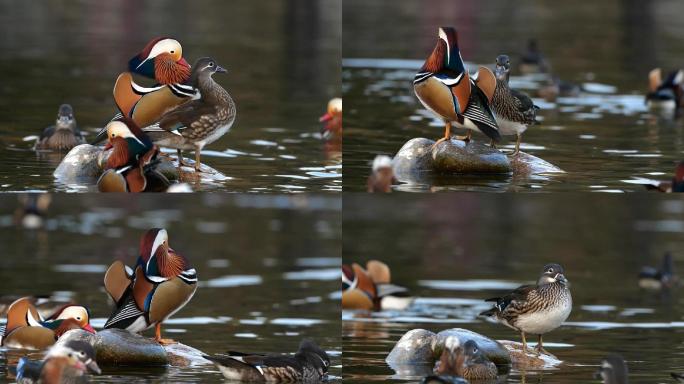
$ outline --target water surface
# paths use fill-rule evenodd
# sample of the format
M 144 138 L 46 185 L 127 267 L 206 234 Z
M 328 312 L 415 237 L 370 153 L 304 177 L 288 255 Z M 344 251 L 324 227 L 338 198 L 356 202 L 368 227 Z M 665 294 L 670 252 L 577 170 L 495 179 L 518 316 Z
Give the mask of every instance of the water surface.
M 340 199 L 323 197 L 262 197 L 215 195 L 176 197 L 172 200 L 146 197 L 132 200 L 126 198 L 96 195 L 79 196 L 54 195 L 44 229 L 34 231 L 17 228 L 11 223 L 17 197 L 6 195 L 0 201 L 0 241 L 3 245 L 3 256 L 0 262 L 0 296 L 50 294 L 60 292 L 90 309 L 93 327 L 100 330 L 112 310 L 102 286 L 103 273 L 112 261 L 119 259 L 131 265 L 135 262 L 140 236 L 150 227 L 159 226 L 167 229 L 172 247 L 187 258 L 197 270 L 200 281 L 198 290 L 190 302 L 162 326 L 163 335 L 211 354 L 230 350 L 251 352 L 294 353 L 303 338 L 313 338 L 330 354 L 332 379 L 341 375 L 340 315 L 338 274 L 331 275 L 330 269 L 340 270 Z M 94 382 L 120 383 L 141 380 L 182 382 L 215 382 L 224 380 L 217 369 L 208 365 L 185 368 L 170 367 L 164 368 L 104 367 L 104 374 L 93 378 Z M 0 382 L 12 382 L 7 369 L 28 351 L 0 349 Z M 152 337 L 154 331 L 147 331 L 145 335 Z
M 345 263 L 366 261 L 373 258 L 385 261 L 391 267 L 393 283 L 408 287 L 418 298 L 406 311 L 371 313 L 343 311 L 344 382 L 418 382 L 420 377 L 396 373 L 384 361 L 393 346 L 409 329 L 422 328 L 436 332 L 457 327 L 469 329 L 495 339 L 520 341 L 520 335 L 502 325 L 487 322 L 476 315 L 491 305 L 482 301 L 536 280 L 543 264 L 556 261 L 564 266 L 573 297 L 573 310 L 565 324 L 545 336 L 545 347 L 565 363 L 557 367 L 539 370 L 513 370 L 503 382 L 564 383 L 590 382 L 601 358 L 610 353 L 620 353 L 628 360 L 631 382 L 648 383 L 670 382 L 669 371 L 683 372 L 681 339 L 684 334 L 681 288 L 663 292 L 644 291 L 638 287 L 637 276 L 642 265 L 658 266 L 665 251 L 672 252 L 677 270 L 684 258 L 683 222 L 684 202 L 672 199 L 649 200 L 654 196 L 644 195 L 555 198 L 550 195 L 535 199 L 465 194 L 428 199 L 400 198 L 391 199 L 353 197 L 345 200 L 343 259 Z
M 78 123 L 94 138 L 95 132 L 109 120 L 116 110 L 111 94 L 116 76 L 126 69 L 128 60 L 156 36 L 170 35 L 182 42 L 184 55 L 191 64 L 200 56 L 213 56 L 229 73 L 219 74 L 214 77 L 233 97 L 237 105 L 237 119 L 230 132 L 203 150 L 202 161 L 226 175 L 229 179 L 215 183 L 202 183 L 194 189 L 260 192 L 336 191 L 341 189 L 341 147 L 328 144 L 320 137 L 318 117 L 324 113 L 329 99 L 340 95 L 341 4 L 340 0 L 272 2 L 266 5 L 247 1 L 187 3 L 157 0 L 134 6 L 124 2 L 102 3 L 98 1 L 59 2 L 51 1 L 34 4 L 11 0 L 2 0 L 0 4 L 0 71 L 3 75 L 0 87 L 0 157 L 5 165 L 0 172 L 0 191 L 35 190 L 88 190 L 82 186 L 56 184 L 51 174 L 61 159 L 59 155 L 39 154 L 29 149 L 33 143 L 22 141 L 26 136 L 39 134 L 44 127 L 53 124 L 59 105 L 66 102 L 73 106 Z

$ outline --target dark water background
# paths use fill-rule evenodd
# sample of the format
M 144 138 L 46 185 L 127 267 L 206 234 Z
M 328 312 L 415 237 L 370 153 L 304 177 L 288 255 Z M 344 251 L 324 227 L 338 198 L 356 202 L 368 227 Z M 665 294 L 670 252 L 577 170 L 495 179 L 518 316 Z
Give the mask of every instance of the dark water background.
M 201 284 L 191 301 L 161 327 L 164 335 L 208 353 L 219 353 L 227 350 L 282 353 L 295 352 L 302 338 L 314 338 L 331 356 L 333 377 L 341 376 L 339 277 L 341 231 L 340 220 L 341 201 L 336 198 L 305 196 L 289 197 L 229 196 L 211 195 L 166 198 L 146 196 L 136 199 L 107 196 L 54 196 L 44 229 L 35 231 L 17 228 L 11 223 L 17 197 L 8 195 L 0 199 L 0 242 L 2 250 L 0 261 L 0 296 L 48 294 L 65 290 L 78 303 L 90 308 L 94 327 L 100 329 L 112 310 L 102 284 L 105 269 L 117 258 L 134 265 L 141 235 L 149 228 L 159 226 L 168 229 L 170 246 L 187 258 L 197 270 Z M 103 375 L 94 378 L 94 382 L 167 381 L 221 382 L 224 378 L 213 365 L 187 368 L 157 368 L 105 367 Z M 8 382 L 8 365 L 13 365 L 26 351 L 0 349 L 0 382 Z M 144 333 L 152 338 L 153 330 Z
M 438 26 L 453 26 L 458 29 L 461 54 L 472 72 L 480 65 L 492 65 L 497 55 L 507 53 L 512 61 L 511 86 L 530 94 L 541 109 L 539 114 L 542 125 L 530 127 L 524 135 L 522 150 L 542 158 L 567 171 L 566 175 L 516 179 L 509 177 L 427 177 L 423 183 L 398 187 L 403 190 L 552 191 L 642 191 L 644 187 L 624 182 L 636 178 L 669 179 L 684 150 L 682 119 L 661 118 L 648 113 L 644 104 L 648 71 L 659 66 L 665 71 L 684 66 L 684 18 L 684 2 L 673 0 L 652 2 L 633 0 L 612 0 L 596 2 L 511 1 L 436 0 L 432 1 L 392 0 L 379 1 L 347 0 L 343 6 L 343 93 L 345 100 L 345 190 L 362 191 L 375 154 L 394 155 L 405 142 L 414 137 L 440 138 L 445 126 L 425 110 L 415 96 L 412 87 L 413 77 L 435 45 Z M 529 38 L 536 38 L 554 73 L 562 79 L 582 86 L 585 90 L 577 97 L 563 97 L 554 102 L 546 102 L 535 95 L 544 80 L 537 76 L 519 76 L 516 66 Z M 499 147 L 513 149 L 514 137 L 504 137 Z M 489 141 L 478 133 L 476 139 Z
M 212 56 L 230 72 L 214 77 L 233 97 L 237 105 L 237 119 L 230 132 L 204 150 L 202 161 L 232 178 L 217 185 L 202 185 L 200 189 L 239 191 L 313 191 L 341 189 L 341 147 L 327 144 L 320 138 L 318 118 L 324 113 L 329 99 L 340 96 L 341 0 L 306 1 L 300 0 L 257 2 L 247 0 L 227 1 L 107 1 L 34 1 L 2 0 L 0 6 L 0 157 L 5 165 L 0 172 L 0 191 L 74 189 L 55 183 L 51 174 L 59 161 L 59 156 L 40 156 L 28 149 L 33 144 L 21 141 L 23 137 L 39 134 L 43 128 L 54 123 L 58 106 L 65 101 L 73 105 L 77 122 L 91 133 L 110 119 L 116 109 L 111 92 L 117 75 L 126 70 L 128 61 L 156 36 L 170 35 L 182 42 L 184 55 L 191 65 L 198 57 Z
M 459 194 L 425 199 L 402 196 L 394 199 L 345 197 L 343 256 L 344 263 L 358 262 L 364 265 L 369 258 L 383 260 L 391 267 L 393 283 L 407 287 L 419 298 L 407 311 L 367 314 L 350 311 L 343 312 L 344 381 L 352 383 L 379 382 L 416 382 L 421 378 L 396 374 L 383 360 L 402 335 L 410 329 L 423 328 L 436 332 L 453 327 L 467 328 L 492 338 L 520 341 L 520 336 L 505 326 L 484 321 L 476 315 L 491 306 L 483 300 L 536 280 L 543 264 L 557 262 L 564 266 L 573 297 L 573 311 L 565 324 L 545 336 L 545 348 L 566 363 L 554 369 L 513 371 L 505 382 L 550 383 L 599 382 L 591 378 L 602 358 L 609 353 L 620 353 L 628 360 L 631 382 L 646 383 L 670 383 L 669 371 L 682 372 L 684 321 L 682 287 L 665 292 L 643 291 L 638 286 L 637 277 L 642 265 L 659 266 L 665 251 L 672 252 L 676 271 L 681 269 L 684 258 L 684 202 L 679 199 L 657 198 L 645 194 L 626 196 L 595 196 L 591 199 L 575 195 L 523 199 L 510 195 L 503 196 Z

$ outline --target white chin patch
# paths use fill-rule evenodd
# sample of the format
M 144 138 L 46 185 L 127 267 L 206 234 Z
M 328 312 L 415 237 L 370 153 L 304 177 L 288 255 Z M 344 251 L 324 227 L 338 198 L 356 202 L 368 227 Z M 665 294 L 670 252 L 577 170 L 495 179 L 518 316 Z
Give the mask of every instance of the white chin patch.
M 548 276 L 544 276 L 540 278 L 540 282 L 543 284 L 548 284 L 555 283 L 557 280 L 555 278 Z

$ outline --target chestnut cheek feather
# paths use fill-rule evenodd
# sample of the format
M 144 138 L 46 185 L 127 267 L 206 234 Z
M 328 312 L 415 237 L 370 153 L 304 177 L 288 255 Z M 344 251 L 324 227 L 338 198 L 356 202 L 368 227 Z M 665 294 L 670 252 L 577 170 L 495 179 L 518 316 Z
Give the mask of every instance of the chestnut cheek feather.
M 179 60 L 178 62 L 174 60 L 170 54 L 165 53 L 160 55 L 155 58 L 155 76 L 156 80 L 165 85 L 176 83 L 184 83 L 190 76 L 190 70 L 189 65 L 181 63 L 184 59 Z
M 106 169 L 115 169 L 124 166 L 128 163 L 128 148 L 127 144 L 124 139 L 118 137 L 113 139 L 111 143 L 113 150 L 108 159 Z

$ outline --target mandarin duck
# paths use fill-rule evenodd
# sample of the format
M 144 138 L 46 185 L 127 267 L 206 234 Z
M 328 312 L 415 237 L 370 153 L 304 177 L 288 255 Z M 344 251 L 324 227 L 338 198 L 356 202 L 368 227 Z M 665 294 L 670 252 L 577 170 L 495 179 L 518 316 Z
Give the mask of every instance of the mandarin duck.
M 452 124 L 468 130 L 465 140 L 470 140 L 471 131 L 479 131 L 492 139 L 492 143 L 500 138 L 497 123 L 490 106 L 496 85 L 496 80 L 491 70 L 481 66 L 478 73 L 479 84 L 475 84 L 465 67 L 459 50 L 457 33 L 454 28 L 446 27 L 441 27 L 438 34 L 439 38 L 434 49 L 414 79 L 414 92 L 425 108 L 433 112 L 445 122 L 445 134 L 435 145 L 440 142 L 451 138 L 451 128 Z
M 189 83 L 199 90 L 201 97 L 188 102 L 163 115 L 157 124 L 143 128 L 156 144 L 164 147 L 175 148 L 179 151 L 179 166 L 183 165 L 181 150 L 195 150 L 195 171 L 200 172 L 200 161 L 201 151 L 203 147 L 215 141 L 229 131 L 235 120 L 236 114 L 236 107 L 233 100 L 226 90 L 212 79 L 214 73 L 227 73 L 226 69 L 222 68 L 214 59 L 205 56 L 195 62 Z
M 328 103 L 326 113 L 319 118 L 319 122 L 325 123 L 321 131 L 321 132 L 325 138 L 330 137 L 338 137 L 342 135 L 342 98 L 333 98 Z
M 527 345 L 525 337 L 525 333 L 538 335 L 538 342 L 536 349 L 538 355 L 542 353 L 548 354 L 543 347 L 542 335 L 559 327 L 568 317 L 572 309 L 572 299 L 568 281 L 565 277 L 563 267 L 558 264 L 552 263 L 544 266 L 535 285 L 524 285 L 501 297 L 490 298 L 484 301 L 496 303 L 492 309 L 482 312 L 480 316 L 490 317 L 521 333 L 524 354 L 527 350 Z
M 181 44 L 175 39 L 168 37 L 159 37 L 150 41 L 143 50 L 129 61 L 129 71 L 119 74 L 113 89 L 113 97 L 120 112 L 112 120 L 116 119 L 122 116 L 132 119 L 137 125 L 143 127 L 155 123 L 166 112 L 189 100 L 196 95 L 196 90 L 188 83 L 192 69 L 183 57 Z M 134 82 L 133 73 L 155 80 L 157 84 L 150 87 L 144 87 Z M 104 140 L 106 130 L 102 129 L 93 143 L 97 143 Z
M 167 178 L 155 169 L 159 150 L 131 119 L 125 118 L 120 118 L 107 124 L 106 129 L 108 140 L 105 150 L 113 149 L 105 165 L 105 171 L 97 182 L 98 190 L 102 192 L 124 192 L 165 191 L 170 184 Z
M 677 284 L 679 280 L 677 276 L 674 273 L 674 268 L 672 255 L 668 252 L 663 256 L 663 258 L 660 269 L 648 266 L 642 267 L 639 276 L 639 285 L 641 288 L 659 290 L 665 288 L 670 288 Z
M 604 384 L 628 384 L 628 367 L 622 356 L 615 354 L 611 354 L 602 359 L 600 366 L 594 375 L 594 379 L 601 379 Z
M 115 302 L 115 307 L 104 327 L 125 329 L 132 333 L 139 333 L 155 326 L 155 340 L 161 344 L 169 344 L 175 342 L 161 337 L 161 324 L 188 303 L 196 291 L 198 280 L 196 270 L 191 267 L 187 259 L 170 248 L 167 231 L 159 228 L 154 228 L 147 231 L 141 239 L 138 258 L 134 269 L 129 268 L 120 261 L 115 261 L 107 270 L 104 279 L 105 290 Z
M 84 376 L 86 372 L 97 374 L 102 373 L 95 360 L 95 350 L 88 342 L 76 340 L 70 340 L 63 344 L 57 344 L 51 347 L 42 361 L 34 361 L 24 357 L 20 359 L 16 368 L 16 378 L 18 384 L 29 384 L 38 383 L 49 384 L 84 382 Z
M 527 44 L 526 51 L 521 56 L 521 60 L 519 66 L 519 72 L 523 74 L 540 73 L 546 73 L 549 71 L 550 67 L 544 56 L 540 50 L 536 39 L 529 39 Z
M 477 343 L 473 340 L 468 340 L 464 346 L 460 346 L 459 338 L 450 335 L 445 341 L 444 347 L 440 358 L 435 367 L 434 372 L 439 375 L 453 375 L 462 377 L 469 380 L 481 380 L 496 379 L 498 372 L 496 365 L 488 359 L 478 347 Z
M 542 98 L 550 102 L 556 101 L 557 97 L 579 97 L 581 90 L 580 86 L 574 83 L 562 80 L 557 75 L 550 75 L 543 84 L 540 85 L 537 91 L 537 96 Z
M 652 180 L 646 179 L 642 179 L 646 182 L 644 185 L 647 190 L 655 190 L 661 192 L 667 193 L 671 193 L 684 192 L 684 161 L 680 161 L 675 170 L 675 174 L 670 182 Z
M 263 354 L 248 354 L 237 352 L 229 352 L 225 355 L 203 356 L 208 360 L 212 361 L 219 369 L 226 379 L 253 382 L 302 382 L 309 383 L 325 381 L 327 379 L 330 360 L 326 352 L 322 349 L 312 340 L 305 339 L 300 343 L 298 351 L 293 356 L 287 355 Z
M 367 191 L 370 193 L 376 192 L 387 193 L 392 191 L 392 184 L 396 181 L 392 166 L 392 160 L 390 157 L 383 155 L 379 155 L 374 158 L 372 169 L 372 174 L 368 177 L 367 186 Z
M 682 105 L 683 101 L 684 87 L 684 70 L 681 69 L 673 71 L 663 80 L 662 77 L 662 72 L 660 68 L 655 68 L 649 72 L 649 91 L 645 97 L 645 101 L 649 109 L 655 111 L 661 111 L 667 113 L 674 113 L 677 117 L 679 114 L 679 109 Z
M 356 263 L 350 265 L 342 264 L 342 287 L 343 291 L 342 300 L 342 306 L 344 309 L 367 310 L 402 310 L 408 307 L 414 299 L 409 296 L 407 288 L 391 284 L 391 274 L 389 268 L 386 264 L 376 260 L 367 261 L 366 270 Z
M 31 297 L 24 297 L 13 302 L 7 311 L 7 321 L 4 328 L 0 328 L 0 346 L 16 348 L 43 349 L 54 344 L 59 337 L 69 330 L 74 329 L 82 329 L 91 333 L 96 333 L 89 323 L 89 313 L 86 307 L 68 304 L 57 310 L 53 315 L 46 319 L 42 317 L 31 302 Z
M 43 150 L 52 150 L 67 151 L 80 144 L 86 143 L 82 133 L 78 127 L 74 115 L 73 108 L 68 104 L 64 104 L 59 107 L 57 117 L 55 124 L 44 129 L 34 147 L 34 149 Z
M 532 101 L 529 96 L 525 94 L 512 89 L 508 86 L 510 74 L 510 58 L 506 55 L 501 55 L 496 58 L 496 66 L 495 70 L 496 84 L 494 95 L 492 101 L 492 107 L 499 126 L 499 132 L 503 135 L 516 135 L 516 143 L 513 155 L 517 155 L 519 151 L 522 133 L 526 130 L 529 125 L 538 124 L 536 120 L 536 112 L 539 108 Z M 479 84 L 479 75 L 476 81 Z

